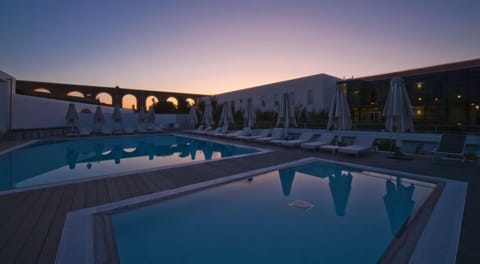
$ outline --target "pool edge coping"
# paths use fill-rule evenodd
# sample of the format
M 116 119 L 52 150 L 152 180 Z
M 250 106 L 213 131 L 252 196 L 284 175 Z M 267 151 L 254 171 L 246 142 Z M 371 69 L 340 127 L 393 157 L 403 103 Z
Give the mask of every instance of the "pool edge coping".
M 317 161 L 325 162 L 364 169 L 384 174 L 392 174 L 417 180 L 444 184 L 422 228 L 415 241 L 415 246 L 408 256 L 409 263 L 415 263 L 423 259 L 431 259 L 433 254 L 442 259 L 447 259 L 455 261 L 457 253 L 468 183 L 456 180 L 441 179 L 431 176 L 411 173 L 350 163 L 313 157 L 304 158 L 281 164 L 262 168 L 228 176 L 163 191 L 135 197 L 115 202 L 71 212 L 67 214 L 56 258 L 56 263 L 97 263 L 94 242 L 97 235 L 95 229 L 95 217 L 109 215 L 123 211 L 130 210 L 182 195 L 251 177 L 276 170 L 293 166 L 298 166 Z M 430 226 L 434 225 L 438 226 L 441 221 L 445 220 L 440 215 L 453 215 L 457 217 L 448 217 L 451 223 L 449 228 L 454 230 L 449 234 L 451 239 L 442 239 L 450 242 L 448 246 L 444 245 L 449 250 L 439 250 L 431 246 L 434 237 L 437 232 Z M 448 191 L 449 196 L 457 196 L 456 206 L 450 205 L 450 210 L 455 209 L 457 213 L 453 214 L 445 210 L 445 203 L 450 203 L 444 192 Z M 409 228 L 415 216 L 408 221 Z M 85 253 L 78 255 L 79 251 Z M 455 186 L 457 190 L 452 190 Z M 390 248 L 389 244 L 386 250 Z

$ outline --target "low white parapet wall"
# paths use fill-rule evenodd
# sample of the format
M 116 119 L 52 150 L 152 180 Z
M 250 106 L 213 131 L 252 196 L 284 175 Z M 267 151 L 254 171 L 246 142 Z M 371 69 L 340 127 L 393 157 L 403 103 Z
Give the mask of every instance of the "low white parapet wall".
M 35 129 L 46 128 L 63 127 L 67 126 L 66 116 L 68 105 L 73 102 L 68 101 L 24 95 L 15 94 L 13 98 L 12 111 L 12 125 L 11 129 Z M 163 128 L 177 128 L 188 127 L 188 114 L 156 114 L 154 122 Z M 74 102 L 77 112 L 87 109 L 93 113 L 95 112 L 98 105 Z M 134 111 L 129 109 L 122 109 L 122 114 L 126 122 L 135 122 Z M 114 107 L 108 106 L 101 106 L 102 110 L 107 116 L 113 112 Z

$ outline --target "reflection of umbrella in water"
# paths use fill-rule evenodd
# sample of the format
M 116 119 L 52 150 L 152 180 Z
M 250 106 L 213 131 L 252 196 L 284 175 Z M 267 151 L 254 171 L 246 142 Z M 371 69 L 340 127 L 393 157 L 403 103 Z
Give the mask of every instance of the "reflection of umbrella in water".
M 191 142 L 190 140 L 189 148 L 192 161 L 193 159 L 194 161 L 196 157 L 196 153 L 198 149 L 198 145 L 199 145 L 198 141 L 194 140 L 192 140 Z
M 391 231 L 393 235 L 398 236 L 403 226 L 407 222 L 414 207 L 415 203 L 412 199 L 413 193 L 415 188 L 413 184 L 406 186 L 401 183 L 401 178 L 397 176 L 397 184 L 393 183 L 391 180 L 387 180 L 386 185 L 386 189 L 387 193 L 383 197 L 384 202 L 387 212 L 390 223 Z
M 296 171 L 300 173 L 307 174 L 311 176 L 322 178 L 325 178 L 331 176 L 334 172 L 338 170 L 338 165 L 327 163 L 320 163 L 322 164 L 316 163 L 308 163 L 310 164 L 303 165 L 296 168 Z
M 149 160 L 153 160 L 155 155 L 155 144 L 152 142 L 147 142 L 143 143 L 145 144 L 145 149 L 146 153 L 148 156 Z
M 112 151 L 112 153 L 114 160 L 115 164 L 120 164 L 120 161 L 123 156 L 123 147 L 120 145 L 115 145 Z
M 184 158 L 190 155 L 190 151 L 187 142 L 179 142 L 178 144 L 177 142 L 176 152 L 179 152 L 179 157 Z
M 203 146 L 202 150 L 204 154 L 205 160 L 211 160 L 213 155 L 213 147 L 212 143 L 208 142 L 205 142 Z
M 334 203 L 337 216 L 344 216 L 345 214 L 347 204 L 348 200 L 351 190 L 351 185 L 353 177 L 350 172 L 343 174 L 340 169 L 337 172 L 329 176 L 329 186 L 330 190 Z
M 295 175 L 295 168 L 286 168 L 288 169 L 284 169 L 278 170 L 282 187 L 282 189 L 284 196 L 289 196 L 290 194 L 294 179 Z
M 94 146 L 95 157 L 98 163 L 99 162 L 102 160 L 102 154 L 104 150 L 104 144 L 102 143 L 95 143 Z
M 76 165 L 79 155 L 79 151 L 75 148 L 71 147 L 67 147 L 66 154 L 66 159 L 70 169 L 72 170 L 75 169 Z

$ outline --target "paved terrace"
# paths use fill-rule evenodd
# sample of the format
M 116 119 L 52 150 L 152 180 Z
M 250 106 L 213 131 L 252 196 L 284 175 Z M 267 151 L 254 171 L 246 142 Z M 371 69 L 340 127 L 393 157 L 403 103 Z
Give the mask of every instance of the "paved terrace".
M 480 229 L 478 225 L 480 218 L 480 182 L 479 176 L 480 168 L 477 164 L 469 163 L 462 165 L 457 161 L 434 162 L 426 157 L 417 157 L 409 161 L 402 161 L 386 159 L 382 153 L 370 153 L 358 159 L 349 156 L 305 151 L 297 149 L 292 150 L 268 146 L 272 152 L 245 157 L 210 162 L 175 168 L 161 169 L 146 173 L 112 178 L 92 180 L 87 182 L 67 184 L 60 186 L 22 192 L 0 196 L 0 263 L 53 263 L 55 259 L 66 216 L 68 212 L 173 188 L 257 169 L 296 160 L 310 156 L 390 169 L 451 179 L 468 181 L 469 185 L 463 221 L 457 263 L 480 263 Z M 5 143 L 0 142 L 0 151 L 6 148 Z

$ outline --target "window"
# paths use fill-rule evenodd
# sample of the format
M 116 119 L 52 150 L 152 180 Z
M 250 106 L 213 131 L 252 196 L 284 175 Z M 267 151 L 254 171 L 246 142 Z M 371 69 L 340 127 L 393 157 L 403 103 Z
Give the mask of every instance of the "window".
M 261 96 L 261 104 L 262 108 L 265 108 L 266 106 L 265 96 Z

